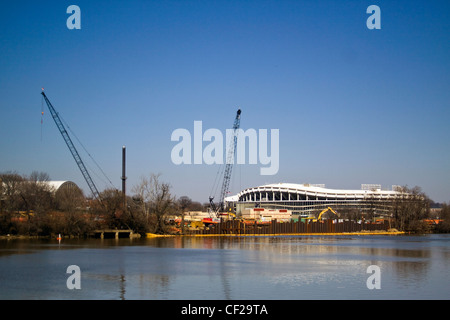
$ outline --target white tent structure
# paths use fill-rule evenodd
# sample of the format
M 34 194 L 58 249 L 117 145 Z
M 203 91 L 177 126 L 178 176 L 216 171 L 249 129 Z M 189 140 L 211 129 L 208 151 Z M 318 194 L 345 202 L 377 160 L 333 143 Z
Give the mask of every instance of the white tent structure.
M 46 184 L 48 184 L 52 191 L 56 194 L 60 193 L 62 191 L 70 191 L 81 192 L 82 194 L 82 191 L 74 182 L 70 181 L 47 181 Z

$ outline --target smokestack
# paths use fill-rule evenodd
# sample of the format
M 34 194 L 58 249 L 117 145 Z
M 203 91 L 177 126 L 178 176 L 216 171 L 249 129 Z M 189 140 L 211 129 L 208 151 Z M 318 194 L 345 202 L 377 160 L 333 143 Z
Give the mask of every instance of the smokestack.
M 122 182 L 122 190 L 124 205 L 124 210 L 126 210 L 126 178 L 127 180 L 126 173 L 126 148 L 124 145 L 122 148 L 122 178 L 121 176 Z

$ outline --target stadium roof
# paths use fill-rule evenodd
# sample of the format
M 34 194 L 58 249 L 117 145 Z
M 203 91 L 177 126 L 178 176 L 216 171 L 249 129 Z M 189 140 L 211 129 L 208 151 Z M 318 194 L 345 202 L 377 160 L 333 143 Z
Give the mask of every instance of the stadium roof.
M 336 197 L 345 199 L 346 197 L 351 196 L 358 198 L 362 198 L 373 195 L 382 198 L 399 195 L 400 192 L 392 190 L 381 190 L 381 188 L 355 190 L 347 189 L 332 189 L 326 188 L 322 185 L 303 184 L 287 183 L 278 183 L 274 184 L 270 184 L 254 187 L 247 188 L 238 193 L 237 195 L 225 198 L 225 201 L 230 202 L 238 201 L 240 197 L 246 194 L 256 192 L 265 192 L 270 191 L 296 193 L 311 196 Z

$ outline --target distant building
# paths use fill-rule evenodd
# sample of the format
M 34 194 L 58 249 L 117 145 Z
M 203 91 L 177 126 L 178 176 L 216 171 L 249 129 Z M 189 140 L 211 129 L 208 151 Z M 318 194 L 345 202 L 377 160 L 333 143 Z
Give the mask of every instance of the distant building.
M 74 182 L 70 181 L 49 181 L 43 182 L 49 186 L 50 190 L 53 193 L 55 201 L 60 204 L 64 203 L 69 200 L 84 198 L 82 189 L 77 186 Z
M 54 193 L 57 198 L 59 194 L 60 194 L 64 192 L 77 193 L 83 193 L 82 191 L 74 182 L 70 181 L 47 181 L 46 184 L 48 184 L 51 189 Z
M 255 208 L 276 209 L 282 209 L 291 211 L 292 215 L 303 216 L 307 216 L 313 213 L 328 208 L 326 207 L 355 209 L 366 211 L 370 210 L 379 214 L 388 212 L 393 200 L 404 194 L 396 190 L 381 190 L 381 185 L 361 185 L 362 190 L 351 190 L 329 189 L 322 185 L 283 183 L 278 183 L 249 188 L 243 190 L 236 195 L 225 199 L 226 202 L 234 204 L 237 215 L 242 215 L 245 209 Z
M 211 217 L 210 213 L 201 211 L 187 211 L 189 212 L 185 212 L 184 219 L 187 220 L 202 220 L 202 219 Z
M 292 211 L 285 209 L 276 209 L 254 208 L 246 208 L 241 211 L 241 217 L 246 220 L 267 221 L 271 221 L 276 219 L 278 221 L 290 221 L 292 217 Z

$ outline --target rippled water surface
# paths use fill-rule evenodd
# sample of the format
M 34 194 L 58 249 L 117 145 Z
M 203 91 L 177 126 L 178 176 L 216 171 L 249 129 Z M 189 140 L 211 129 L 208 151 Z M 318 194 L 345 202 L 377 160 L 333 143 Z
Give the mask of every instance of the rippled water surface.
M 0 299 L 197 299 L 281 299 L 285 300 L 326 299 L 448 299 L 450 295 L 450 235 L 425 235 L 421 236 L 334 236 L 218 238 L 214 237 L 184 237 L 141 239 L 115 239 L 63 240 L 60 244 L 55 240 L 0 240 Z M 80 269 L 80 279 L 81 289 L 68 289 L 66 281 L 72 275 L 66 272 L 69 265 L 77 265 Z M 373 274 L 366 271 L 370 265 L 378 266 L 380 271 L 380 289 L 368 289 L 366 281 Z

